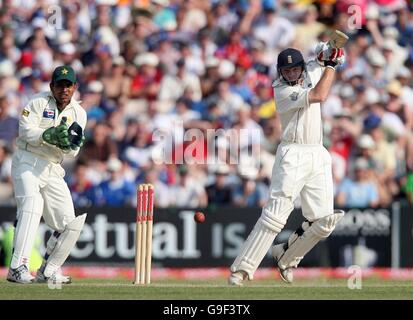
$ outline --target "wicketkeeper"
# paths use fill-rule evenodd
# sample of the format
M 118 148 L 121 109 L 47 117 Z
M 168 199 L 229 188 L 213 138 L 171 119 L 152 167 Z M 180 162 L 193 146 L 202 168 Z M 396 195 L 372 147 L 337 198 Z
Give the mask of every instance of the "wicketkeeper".
M 320 103 L 325 101 L 333 83 L 336 66 L 344 63 L 344 51 L 322 43 L 317 46 L 317 59 L 305 63 L 302 54 L 296 49 L 288 48 L 279 54 L 277 63 L 278 79 L 273 82 L 277 111 L 280 116 L 283 131 L 280 145 L 278 146 L 272 175 L 269 200 L 263 209 L 260 217 L 231 267 L 230 285 L 241 285 L 244 279 L 252 280 L 255 272 L 276 237 L 281 231 L 294 207 L 293 203 L 296 197 L 300 194 L 303 214 L 306 220 L 289 238 L 287 243 L 276 245 L 271 248 L 282 279 L 287 282 L 293 282 L 292 268 L 297 267 L 302 258 L 321 240 L 329 236 L 344 214 L 343 210 L 333 210 L 333 187 L 331 158 L 329 153 L 323 145 L 323 132 Z
M 13 253 L 7 280 L 19 283 L 44 282 L 49 280 L 60 283 L 71 283 L 70 277 L 65 276 L 60 273 L 60 268 L 67 258 L 78 238 L 85 222 L 86 214 L 75 216 L 74 207 L 69 189 L 63 178 L 66 173 L 61 165 L 64 157 L 75 157 L 84 141 L 84 131 L 87 120 L 86 112 L 72 97 L 77 87 L 75 71 L 70 66 L 59 66 L 54 70 L 50 86 L 51 92 L 46 92 L 36 95 L 23 110 L 19 122 L 19 135 L 17 141 L 17 148 L 12 161 L 12 175 L 14 191 L 17 205 L 17 215 L 13 245 Z M 34 278 L 29 271 L 29 258 L 42 215 L 47 225 L 55 231 L 47 242 L 47 251 L 42 265 Z

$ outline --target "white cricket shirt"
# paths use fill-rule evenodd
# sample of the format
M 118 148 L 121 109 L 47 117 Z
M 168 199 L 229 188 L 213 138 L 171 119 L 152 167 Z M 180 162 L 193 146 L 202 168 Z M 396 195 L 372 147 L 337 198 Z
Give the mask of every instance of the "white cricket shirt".
M 61 163 L 65 154 L 70 157 L 75 157 L 78 153 L 80 149 L 65 152 L 56 146 L 51 145 L 43 141 L 42 135 L 45 130 L 51 127 L 59 125 L 63 117 L 67 117 L 67 124 L 68 128 L 75 121 L 85 130 L 87 119 L 86 111 L 73 98 L 63 111 L 59 112 L 54 98 L 51 92 L 45 92 L 35 95 L 23 110 L 19 122 L 19 135 L 16 142 L 19 149 L 26 150 L 42 157 L 54 163 Z
M 308 98 L 308 94 L 311 89 L 315 87 L 322 75 L 324 68 L 315 61 L 311 60 L 306 65 L 307 71 L 303 83 L 294 86 L 290 86 L 285 83 L 278 80 L 273 81 L 274 94 L 277 112 L 279 113 L 282 127 L 282 142 L 304 144 L 310 144 L 314 145 L 323 143 L 323 134 L 321 112 L 321 107 L 320 103 L 315 103 L 309 104 Z

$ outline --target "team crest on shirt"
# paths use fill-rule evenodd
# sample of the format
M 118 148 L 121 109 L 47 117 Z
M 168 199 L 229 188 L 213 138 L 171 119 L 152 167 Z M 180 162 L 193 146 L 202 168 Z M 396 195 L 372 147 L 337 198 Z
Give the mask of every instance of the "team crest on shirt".
M 30 113 L 30 111 L 26 109 L 23 109 L 22 114 L 22 116 L 28 117 Z
M 43 112 L 43 118 L 54 119 L 55 115 L 55 111 L 51 109 L 45 109 Z
M 290 97 L 292 101 L 297 101 L 299 93 L 298 92 L 294 92 L 288 97 Z

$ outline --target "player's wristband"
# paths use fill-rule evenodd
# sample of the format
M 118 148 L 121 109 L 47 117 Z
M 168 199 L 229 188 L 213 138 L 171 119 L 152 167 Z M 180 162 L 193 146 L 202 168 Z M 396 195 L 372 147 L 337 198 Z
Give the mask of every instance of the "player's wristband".
M 331 61 L 325 61 L 324 64 L 326 67 L 329 67 L 333 69 L 334 70 L 336 70 L 337 62 Z

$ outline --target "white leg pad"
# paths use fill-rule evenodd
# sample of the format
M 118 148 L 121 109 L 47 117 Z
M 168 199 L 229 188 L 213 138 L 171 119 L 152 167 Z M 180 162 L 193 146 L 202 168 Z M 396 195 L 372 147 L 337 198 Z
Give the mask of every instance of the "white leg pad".
M 43 272 L 45 277 L 49 277 L 53 275 L 63 264 L 66 260 L 77 241 L 83 228 L 87 215 L 86 213 L 77 217 L 69 223 L 67 224 L 65 229 L 62 233 L 54 232 L 48 241 L 47 244 L 45 260 L 46 260 L 46 264 Z
M 19 208 L 17 214 L 17 220 L 13 242 L 13 253 L 11 263 L 11 268 L 15 269 L 24 264 L 29 268 L 29 260 L 36 236 L 39 224 L 42 216 L 43 208 L 43 198 L 39 195 L 32 196 L 16 197 Z
M 285 225 L 286 220 L 281 218 L 285 216 L 285 214 L 279 214 L 282 207 L 283 201 L 290 202 L 290 200 L 288 199 L 277 198 L 279 199 L 275 199 L 275 204 L 274 208 L 264 208 L 260 217 L 241 249 L 241 251 L 231 266 L 231 272 L 243 271 L 248 275 L 248 279 L 252 280 L 253 276 L 259 265 L 271 246 L 275 238 Z M 292 209 L 292 205 L 283 206 L 291 211 Z
M 340 210 L 335 210 L 333 214 L 317 220 L 312 223 L 304 222 L 301 229 L 299 228 L 296 232 L 291 235 L 286 246 L 284 253 L 278 261 L 278 265 L 281 269 L 285 269 L 293 267 L 297 267 L 302 258 L 321 240 L 328 237 L 333 231 L 337 223 L 344 215 L 344 211 Z

